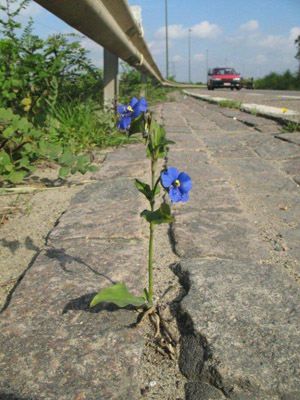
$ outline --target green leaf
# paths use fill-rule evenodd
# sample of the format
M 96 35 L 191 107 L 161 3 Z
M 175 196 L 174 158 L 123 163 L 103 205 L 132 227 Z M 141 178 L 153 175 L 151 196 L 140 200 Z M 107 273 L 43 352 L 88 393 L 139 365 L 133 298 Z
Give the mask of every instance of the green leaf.
M 0 164 L 5 165 L 7 165 L 11 163 L 10 157 L 5 151 L 1 151 L 0 154 Z
M 99 167 L 95 165 L 91 165 L 87 167 L 88 171 L 92 172 L 96 172 L 99 171 Z
M 135 179 L 135 184 L 137 188 L 148 200 L 152 200 L 152 191 L 149 185 L 137 179 Z
M 130 129 L 129 131 L 130 135 L 137 133 L 142 133 L 144 130 L 145 122 L 143 113 L 141 113 L 138 117 L 131 120 Z
M 145 218 L 149 223 L 159 224 L 166 223 L 171 223 L 175 220 L 171 217 L 170 212 L 170 208 L 168 204 L 167 203 L 163 203 L 160 208 L 154 211 L 146 210 L 143 211 L 140 215 L 140 216 Z
M 70 172 L 70 168 L 68 167 L 61 167 L 59 171 L 59 175 L 61 178 L 65 178 Z
M 118 283 L 102 290 L 95 296 L 90 304 L 90 307 L 94 307 L 97 304 L 101 302 L 108 302 L 113 303 L 120 307 L 124 307 L 128 305 L 132 305 L 136 307 L 141 307 L 139 306 L 145 305 L 146 302 L 144 297 L 138 297 L 131 294 L 127 289 L 124 283 Z
M 14 130 L 12 126 L 10 126 L 6 128 L 3 132 L 3 137 L 5 138 L 9 138 L 13 136 L 14 134 Z
M 26 151 L 28 153 L 32 152 L 32 150 L 33 150 L 31 145 L 28 143 L 26 143 L 23 147 Z
M 27 106 L 25 105 L 30 105 L 31 103 L 31 99 L 29 98 L 24 98 L 21 102 L 21 104 Z
M 21 183 L 26 174 L 26 172 L 22 171 L 11 171 L 7 178 L 10 182 L 14 184 Z

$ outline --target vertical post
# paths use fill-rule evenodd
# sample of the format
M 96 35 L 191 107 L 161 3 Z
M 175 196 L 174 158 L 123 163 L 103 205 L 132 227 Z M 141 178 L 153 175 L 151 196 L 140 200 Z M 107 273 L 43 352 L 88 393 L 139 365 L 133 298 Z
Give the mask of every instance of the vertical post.
M 208 74 L 208 48 L 206 51 L 206 74 Z
M 167 0 L 165 0 L 165 20 L 166 38 L 166 76 L 167 80 L 169 76 L 169 62 L 168 45 L 168 7 Z
M 190 41 L 190 37 L 191 29 L 189 29 L 188 44 L 188 80 L 190 84 L 191 82 L 191 56 Z
M 147 76 L 145 74 L 141 73 L 141 84 L 140 97 L 144 97 L 144 98 L 146 97 L 147 87 Z
M 104 106 L 110 108 L 115 108 L 118 100 L 119 91 L 118 72 L 118 57 L 111 53 L 106 49 L 104 47 L 104 75 L 103 79 L 104 91 Z

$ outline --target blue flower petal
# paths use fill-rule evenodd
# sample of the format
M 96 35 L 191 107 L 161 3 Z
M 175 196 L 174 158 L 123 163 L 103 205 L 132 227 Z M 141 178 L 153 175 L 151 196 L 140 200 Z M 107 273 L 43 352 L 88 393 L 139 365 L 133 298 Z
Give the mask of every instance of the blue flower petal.
M 192 186 L 192 181 L 189 175 L 188 176 L 185 172 L 181 172 L 178 177 L 178 179 L 180 182 L 180 189 L 182 193 L 186 193 L 190 190 L 192 189 L 193 185 Z
M 186 202 L 189 198 L 189 194 L 187 193 L 182 193 L 181 191 L 182 195 L 181 200 L 182 202 Z
M 179 189 L 179 188 L 172 186 L 171 186 L 169 190 L 169 195 L 170 197 L 173 202 L 178 202 L 182 200 L 182 195 Z
M 138 102 L 138 99 L 134 97 L 131 99 L 129 106 L 130 105 L 133 109 Z
M 127 116 L 129 115 L 125 116 L 124 116 L 120 118 L 118 123 L 117 128 L 121 130 L 126 130 L 130 126 L 131 120 L 131 116 Z
M 128 113 L 127 109 L 127 105 L 124 105 L 122 104 L 118 106 L 117 109 L 118 114 L 122 115 Z
M 171 167 L 166 170 L 167 171 L 162 172 L 161 177 L 161 181 L 163 186 L 166 188 L 170 187 L 173 183 L 178 177 L 179 172 L 177 168 L 173 167 Z
M 148 109 L 148 105 L 145 99 L 146 98 L 141 98 L 133 107 L 134 110 L 133 114 L 133 118 L 135 118 L 139 116 L 141 112 L 146 112 Z

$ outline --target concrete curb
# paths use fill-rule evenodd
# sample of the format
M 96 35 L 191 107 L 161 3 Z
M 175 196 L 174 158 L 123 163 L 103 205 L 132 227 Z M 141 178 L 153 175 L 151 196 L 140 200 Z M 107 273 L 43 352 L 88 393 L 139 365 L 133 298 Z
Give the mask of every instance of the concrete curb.
M 298 117 L 300 114 L 292 110 L 282 111 L 285 109 L 281 108 L 275 107 L 258 104 L 252 103 L 243 103 L 239 109 L 241 111 L 252 114 L 275 120 L 281 124 L 286 124 L 284 123 L 292 122 L 299 125 L 298 121 L 295 121 L 295 117 Z M 225 101 L 231 101 L 230 99 L 222 97 L 215 97 L 208 95 L 202 95 L 184 90 L 183 93 L 189 96 L 203 100 L 209 102 L 216 104 L 219 104 Z

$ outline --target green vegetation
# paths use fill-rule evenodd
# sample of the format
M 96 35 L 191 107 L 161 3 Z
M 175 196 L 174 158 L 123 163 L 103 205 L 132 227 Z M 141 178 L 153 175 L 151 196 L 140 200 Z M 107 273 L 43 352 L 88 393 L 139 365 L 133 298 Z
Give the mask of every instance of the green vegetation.
M 0 185 L 19 183 L 33 172 L 40 160 L 50 160 L 60 165 L 60 177 L 63 178 L 78 171 L 82 173 L 97 169 L 90 161 L 91 152 L 110 146 L 117 146 L 134 140 L 116 129 L 116 115 L 103 109 L 103 72 L 92 64 L 85 49 L 81 46 L 78 35 L 70 34 L 54 34 L 43 40 L 32 33 L 32 19 L 24 28 L 17 20 L 20 11 L 28 5 L 31 0 L 24 0 L 18 5 L 16 0 L 8 0 L 0 4 L 0 9 L 5 15 L 0 22 Z M 121 76 L 121 101 L 125 103 L 133 96 L 140 97 L 140 73 L 126 66 Z M 147 100 L 150 104 L 167 98 L 169 90 L 159 86 L 152 88 L 152 84 L 147 84 Z
M 283 126 L 282 131 L 284 133 L 290 133 L 299 132 L 300 130 L 300 124 L 296 122 L 291 121 L 287 121 Z
M 300 76 L 293 74 L 288 70 L 284 74 L 280 74 L 273 72 L 260 79 L 256 79 L 253 86 L 257 89 L 262 89 L 285 90 L 300 90 Z
M 240 109 L 242 105 L 242 103 L 241 102 L 237 102 L 233 100 L 223 100 L 218 103 L 221 107 L 227 107 L 236 109 Z
M 140 82 L 140 72 L 131 67 L 124 63 L 121 63 L 122 71 L 120 82 L 120 102 L 124 104 L 128 104 L 131 98 L 135 97 L 139 98 L 142 87 L 146 89 L 147 102 L 150 106 L 158 102 L 163 101 L 170 100 L 174 99 L 169 95 L 175 90 L 179 90 L 174 88 L 169 87 L 165 87 L 159 84 L 153 85 L 149 79 L 147 80 L 147 84 L 143 85 Z

